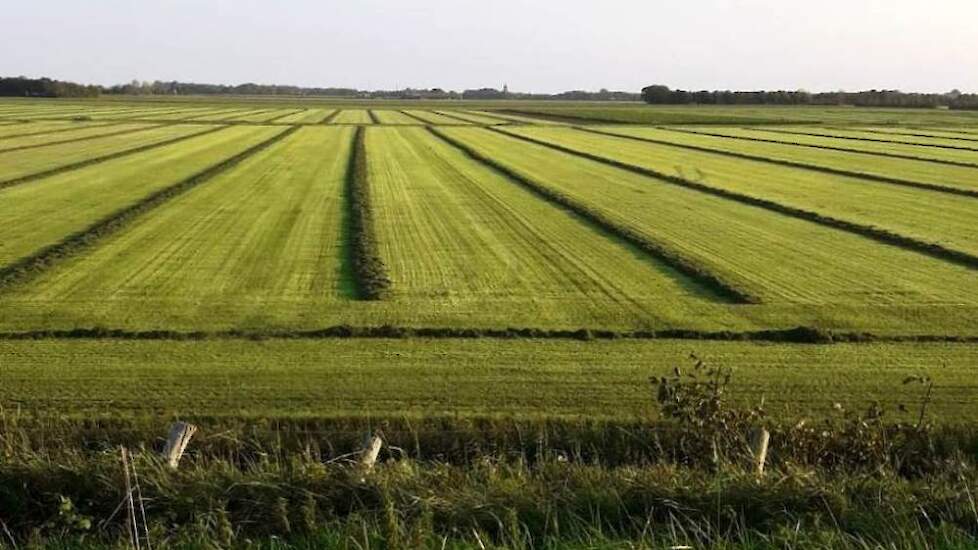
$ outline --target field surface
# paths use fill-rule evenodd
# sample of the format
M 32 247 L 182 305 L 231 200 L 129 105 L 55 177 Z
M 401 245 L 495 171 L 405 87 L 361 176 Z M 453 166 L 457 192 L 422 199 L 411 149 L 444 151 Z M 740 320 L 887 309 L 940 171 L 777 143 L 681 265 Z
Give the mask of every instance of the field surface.
M 860 409 L 877 399 L 893 412 L 899 404 L 917 405 L 922 397 L 919 386 L 902 385 L 903 378 L 929 371 L 935 379 L 933 410 L 937 416 L 962 421 L 978 421 L 972 395 L 976 389 L 973 367 L 978 360 L 978 347 L 947 344 L 876 344 L 820 346 L 767 345 L 715 342 L 574 342 L 474 340 L 442 341 L 418 340 L 228 341 L 166 342 L 140 341 L 56 341 L 0 342 L 1 403 L 41 414 L 111 416 L 156 415 L 202 415 L 282 418 L 316 416 L 415 414 L 512 415 L 531 417 L 552 415 L 615 418 L 648 417 L 654 413 L 647 377 L 690 366 L 691 351 L 710 363 L 732 367 L 736 399 L 757 404 L 763 397 L 771 414 L 792 418 L 831 414 L 834 403 Z M 861 375 L 850 376 L 856 364 Z
M 793 415 L 831 415 L 833 401 L 860 407 L 875 398 L 891 406 L 920 399 L 919 386 L 900 384 L 906 376 L 926 372 L 936 379 L 934 410 L 947 420 L 978 421 L 974 397 L 978 341 L 978 112 L 838 108 L 650 107 L 633 103 L 378 100 L 274 97 L 240 98 L 139 97 L 84 100 L 0 99 L 0 409 L 70 416 L 178 415 L 299 417 L 349 415 L 494 415 L 631 418 L 651 413 L 647 376 L 688 364 L 691 351 L 736 371 L 736 397 Z

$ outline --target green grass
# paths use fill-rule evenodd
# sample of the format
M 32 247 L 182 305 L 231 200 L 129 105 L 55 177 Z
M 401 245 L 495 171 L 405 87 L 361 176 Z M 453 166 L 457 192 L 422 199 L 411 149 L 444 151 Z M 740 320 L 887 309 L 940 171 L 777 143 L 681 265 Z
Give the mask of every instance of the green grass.
M 688 129 L 720 133 L 726 135 L 772 140 L 784 143 L 835 147 L 856 152 L 903 155 L 917 159 L 925 159 L 936 161 L 961 162 L 978 165 L 978 154 L 965 151 L 946 150 L 895 143 L 880 143 L 815 136 L 803 134 L 801 128 L 785 128 L 781 127 L 768 129 L 712 128 L 707 129 L 694 127 Z M 971 189 L 975 187 L 974 173 L 976 168 L 962 167 L 961 179 L 955 178 L 954 182 L 960 185 L 970 185 Z M 931 170 L 943 170 L 943 166 L 931 162 L 922 164 Z M 863 162 L 870 164 L 877 162 L 877 158 L 866 156 Z M 972 173 L 971 180 L 965 178 L 968 173 Z
M 248 159 L 237 166 L 171 202 L 102 243 L 94 252 L 77 257 L 7 295 L 9 300 L 24 302 L 22 307 L 82 325 L 94 324 L 142 327 L 169 327 L 188 330 L 216 325 L 223 327 L 315 326 L 335 302 L 349 298 L 351 282 L 344 263 L 342 187 L 352 132 L 345 129 L 306 128 Z M 244 135 L 268 136 L 265 130 Z M 194 165 L 182 160 L 189 170 Z
M 373 129 L 366 136 L 379 246 L 393 283 L 392 308 L 404 312 L 393 316 L 425 322 L 453 320 L 455 325 L 532 326 L 633 326 L 671 324 L 692 316 L 714 300 L 704 289 L 697 287 L 676 272 L 590 226 L 468 158 L 422 129 Z
M 382 124 L 392 124 L 415 125 L 422 124 L 420 121 L 405 114 L 399 111 L 382 109 L 383 110 L 375 110 L 374 114 Z
M 368 110 L 364 109 L 344 109 L 330 122 L 333 124 L 372 124 L 372 120 L 369 116 Z
M 0 141 L 0 154 L 5 153 L 9 150 L 36 147 L 57 145 L 66 142 L 86 140 L 119 133 L 158 128 L 158 125 L 139 123 L 123 123 L 110 125 L 95 125 L 87 127 L 80 126 L 76 129 L 52 135 L 47 134 L 30 136 L 14 137 Z
M 614 126 L 603 126 L 596 129 L 606 132 L 734 152 L 844 171 L 872 177 L 894 178 L 901 181 L 971 191 L 978 189 L 975 177 L 978 169 L 913 160 L 861 154 L 857 152 L 850 152 L 798 146 L 790 143 L 772 143 L 730 138 L 723 136 L 752 135 L 749 131 L 721 127 L 693 128 L 694 133 L 664 129 Z
M 420 110 L 404 110 L 405 113 L 430 124 L 439 125 L 464 125 L 468 122 L 440 115 L 432 111 Z
M 884 183 L 702 152 L 587 133 L 575 129 L 513 127 L 505 131 L 554 143 L 584 152 L 590 152 L 629 164 L 684 178 L 716 188 L 765 199 L 845 221 L 881 228 L 929 243 L 940 243 L 947 247 L 978 256 L 978 236 L 973 227 L 978 217 L 978 201 Z M 746 142 L 648 129 L 613 129 L 608 131 L 664 141 L 739 152 L 767 158 L 778 158 L 778 145 Z
M 506 121 L 499 118 L 481 115 L 473 113 L 456 110 L 443 110 L 441 111 L 436 111 L 437 114 L 442 114 L 447 117 L 456 119 L 460 119 L 477 124 L 494 125 L 506 124 Z
M 276 120 L 276 123 L 290 123 L 313 124 L 317 124 L 321 122 L 335 110 L 329 109 L 311 108 L 313 109 L 304 109 L 294 114 Z
M 59 138 L 63 135 L 69 135 L 80 130 L 90 129 L 98 127 L 103 127 L 107 124 L 103 122 L 96 123 L 63 121 L 43 121 L 39 122 L 17 122 L 0 124 L 0 147 L 22 136 L 45 134 L 50 134 L 50 138 Z
M 248 115 L 240 116 L 230 120 L 236 121 L 253 122 L 264 122 L 276 119 L 280 117 L 292 115 L 296 113 L 296 109 L 287 108 L 285 109 L 276 109 L 265 111 L 256 111 L 252 114 Z
M 517 114 L 499 112 L 494 110 L 485 110 L 481 111 L 465 111 L 461 113 L 464 115 L 470 114 L 486 118 L 491 118 L 503 122 L 546 125 L 555 125 L 563 123 L 547 119 L 516 115 Z
M 788 129 L 794 132 L 843 138 L 849 141 L 857 141 L 864 140 L 870 142 L 900 144 L 916 146 L 914 150 L 931 151 L 943 149 L 961 151 L 961 160 L 974 162 L 978 157 L 974 156 L 978 151 L 978 145 L 961 141 L 949 140 L 938 137 L 904 136 L 897 134 L 885 134 L 859 129 L 853 129 L 833 127 L 799 127 Z
M 195 125 L 180 125 L 155 127 L 148 126 L 138 132 L 114 136 L 98 137 L 79 141 L 14 151 L 0 152 L 0 181 L 8 181 L 112 154 L 169 140 L 183 136 L 188 136 L 212 130 L 213 126 Z M 51 136 L 36 136 L 52 140 L 61 139 L 62 134 L 55 134 Z
M 522 174 L 597 209 L 621 223 L 695 259 L 719 277 L 771 303 L 844 304 L 975 304 L 973 271 L 872 241 L 863 237 L 687 189 L 501 135 L 488 130 L 452 128 L 444 130 Z M 611 154 L 619 148 L 615 141 L 603 149 Z
M 280 128 L 243 127 L 228 129 L 182 142 L 32 182 L 0 190 L 0 218 L 7 222 L 0 226 L 0 266 L 5 266 L 84 229 L 97 220 L 139 200 L 150 193 L 176 183 L 278 132 Z
M 647 377 L 690 366 L 688 355 L 693 351 L 711 364 L 734 369 L 732 395 L 740 403 L 757 403 L 763 398 L 770 413 L 784 419 L 830 415 L 836 402 L 857 410 L 877 399 L 895 414 L 897 404 L 917 405 L 922 397 L 920 385 L 902 385 L 905 376 L 929 372 L 936 383 L 931 412 L 942 423 L 978 421 L 973 401 L 978 346 L 959 344 L 764 345 L 728 342 L 643 341 L 370 340 L 199 341 L 0 341 L 0 404 L 7 411 L 75 417 L 210 416 L 269 418 L 408 415 L 571 416 L 624 419 L 655 416 Z

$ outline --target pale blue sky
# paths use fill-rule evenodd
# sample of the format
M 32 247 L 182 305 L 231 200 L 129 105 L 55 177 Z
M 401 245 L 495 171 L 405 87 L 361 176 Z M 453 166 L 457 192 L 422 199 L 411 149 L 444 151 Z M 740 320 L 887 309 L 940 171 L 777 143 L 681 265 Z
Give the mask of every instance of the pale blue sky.
M 978 92 L 978 0 L 816 0 L 803 3 L 784 0 L 611 0 L 595 1 L 573 0 L 414 0 L 317 0 L 53 0 L 22 2 L 4 0 L 0 13 L 0 74 L 51 77 L 104 84 L 155 79 L 223 83 L 249 82 L 387 89 L 406 86 L 457 89 L 508 84 L 512 90 L 545 92 L 603 87 L 636 91 L 650 82 L 690 89 L 803 88 L 813 90 L 888 88 L 928 91 L 966 90 Z

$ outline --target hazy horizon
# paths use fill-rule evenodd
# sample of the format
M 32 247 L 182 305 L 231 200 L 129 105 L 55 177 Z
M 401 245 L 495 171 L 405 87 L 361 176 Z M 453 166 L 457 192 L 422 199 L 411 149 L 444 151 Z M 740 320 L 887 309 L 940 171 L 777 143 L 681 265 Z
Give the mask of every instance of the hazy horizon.
M 4 7 L 6 50 L 0 65 L 2 75 L 41 77 L 107 85 L 139 80 L 186 81 L 220 84 L 255 83 L 367 89 L 440 88 L 455 90 L 508 85 L 512 91 L 547 93 L 576 89 L 636 91 L 653 82 L 684 89 L 806 89 L 812 91 L 883 89 L 927 92 L 978 91 L 978 40 L 972 27 L 978 18 L 978 4 L 972 0 L 936 0 L 922 12 L 920 3 L 907 0 L 822 1 L 817 9 L 801 10 L 795 4 L 765 0 L 701 0 L 697 5 L 627 0 L 600 3 L 504 0 L 491 3 L 432 1 L 391 6 L 379 0 L 350 3 L 283 0 L 272 6 L 256 0 L 173 1 L 158 3 L 106 0 L 84 3 L 53 0 L 40 4 L 17 3 Z

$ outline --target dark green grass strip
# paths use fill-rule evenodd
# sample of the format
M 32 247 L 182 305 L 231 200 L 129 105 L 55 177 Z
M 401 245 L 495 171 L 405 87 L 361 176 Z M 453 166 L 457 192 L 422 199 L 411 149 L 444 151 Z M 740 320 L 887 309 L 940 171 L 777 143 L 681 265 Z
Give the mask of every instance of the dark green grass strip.
M 370 119 L 372 124 L 377 125 L 381 124 L 381 122 L 377 116 L 373 109 L 368 109 L 367 112 L 368 116 Z
M 283 139 L 299 128 L 291 127 L 282 132 L 175 184 L 155 192 L 129 206 L 108 215 L 87 228 L 66 237 L 61 241 L 0 269 L 0 292 L 31 280 L 60 263 L 85 251 L 96 245 L 102 240 L 124 229 L 134 220 L 238 164 L 249 157 Z
M 605 157 L 522 135 L 514 134 L 500 130 L 490 129 L 506 136 L 554 149 L 561 152 L 601 163 L 641 175 L 651 177 L 664 182 L 781 214 L 869 238 L 883 244 L 894 246 L 974 269 L 978 269 L 978 257 L 965 252 L 947 248 L 939 244 L 922 241 L 874 226 L 847 221 L 762 198 L 720 188 Z
M 959 137 L 925 134 L 902 131 L 884 130 L 857 128 L 856 130 L 863 132 L 884 135 L 894 135 L 934 139 L 941 139 L 957 141 L 974 142 L 978 142 L 978 137 Z M 912 145 L 915 144 L 903 142 L 896 142 Z M 947 132 L 954 132 L 956 131 L 944 129 Z M 978 149 L 969 149 L 974 151 L 978 151 Z M 842 129 L 849 129 L 847 128 L 839 128 Z
M 330 124 L 336 118 L 337 118 L 342 111 L 342 109 L 336 109 L 330 113 L 321 121 L 317 124 Z
M 348 199 L 352 261 L 358 297 L 363 300 L 382 300 L 388 296 L 391 284 L 387 269 L 379 253 L 373 217 L 372 196 L 368 180 L 367 155 L 364 126 L 357 126 L 346 174 L 346 195 Z
M 614 221 L 606 215 L 591 207 L 577 201 L 560 192 L 525 177 L 488 156 L 432 127 L 428 127 L 429 131 L 447 143 L 458 149 L 471 158 L 487 166 L 529 190 L 538 196 L 563 207 L 607 232 L 634 246 L 712 291 L 720 297 L 733 303 L 746 304 L 756 304 L 761 302 L 760 298 L 725 281 L 694 260 L 685 256 L 664 243 L 654 241 L 639 233 Z
M 687 144 L 683 144 L 652 138 L 620 134 L 582 126 L 574 126 L 575 129 L 600 135 L 702 152 L 796 168 L 884 183 L 963 196 L 978 198 L 978 190 L 969 190 L 937 184 L 933 184 L 835 168 L 825 166 L 761 156 L 727 150 Z M 701 132 L 689 132 L 697 135 Z
M 4 148 L 0 148 L 0 153 L 5 153 L 38 148 L 100 139 L 141 132 L 161 128 L 169 125 L 158 123 L 156 125 L 133 129 L 129 129 L 97 135 L 72 138 L 41 143 Z
M 978 168 L 978 164 L 963 162 L 937 159 L 897 153 L 866 151 L 837 146 L 800 143 L 781 139 L 771 139 L 752 136 L 736 136 L 706 131 L 661 126 L 655 128 L 667 131 L 692 134 L 765 143 L 773 143 L 797 147 L 837 151 L 855 154 L 882 157 L 894 158 L 970 168 Z M 744 128 L 751 131 L 771 131 L 760 128 Z
M 941 334 L 933 335 L 878 335 L 873 333 L 837 331 L 801 326 L 792 328 L 749 331 L 708 331 L 680 329 L 623 331 L 602 329 L 547 329 L 527 327 L 479 328 L 334 325 L 319 329 L 295 331 L 262 330 L 190 331 L 156 330 L 134 331 L 101 327 L 19 332 L 0 332 L 0 340 L 99 339 L 112 340 L 170 340 L 177 341 L 216 340 L 343 339 L 348 338 L 371 339 L 501 339 L 574 340 L 582 341 L 627 339 L 640 340 L 685 340 L 763 342 L 813 344 L 893 342 L 950 343 L 978 343 L 978 336 Z
M 0 190 L 17 185 L 67 172 L 130 155 L 177 143 L 189 139 L 220 131 L 228 126 L 220 125 L 189 135 L 176 137 L 171 139 L 119 151 L 36 173 L 26 175 L 0 182 Z
M 10 139 L 50 134 L 55 134 L 65 132 L 76 131 L 80 129 L 86 129 L 104 127 L 125 124 L 129 121 L 117 121 L 113 120 L 113 122 L 89 124 L 80 124 L 74 127 L 61 128 L 45 130 L 41 131 L 27 132 L 19 134 L 8 135 L 0 137 L 0 142 Z M 7 123 L 3 123 L 3 125 L 22 124 L 35 124 L 37 121 L 15 121 Z M 159 125 L 162 121 L 154 121 Z
M 758 128 L 758 130 L 771 133 L 790 135 L 803 135 L 807 136 L 846 140 L 888 144 L 905 145 L 909 146 L 956 150 L 963 151 L 978 152 L 978 149 L 971 147 L 940 144 L 914 143 L 889 139 L 851 136 L 843 136 L 825 133 L 810 131 L 791 131 L 768 128 Z M 922 136 L 933 138 L 935 136 Z

